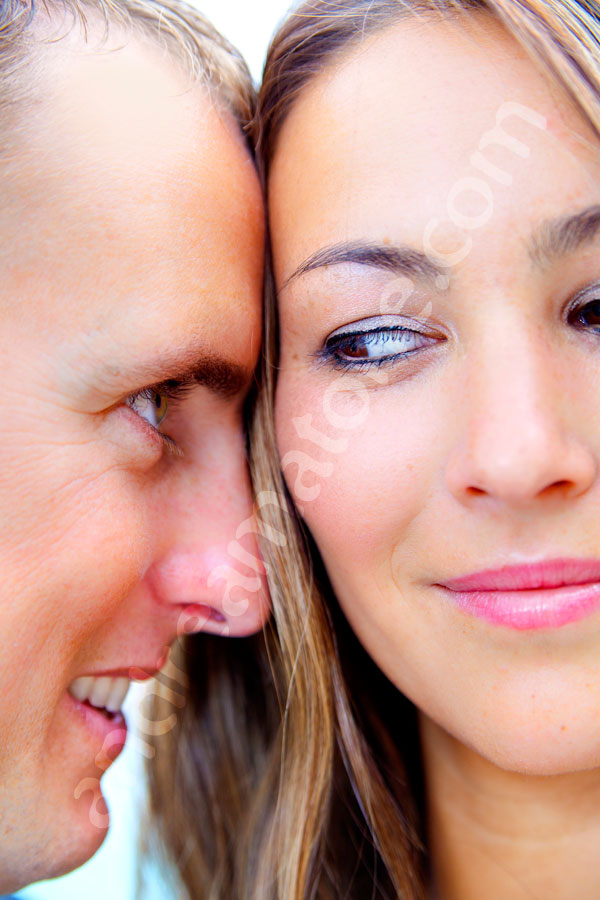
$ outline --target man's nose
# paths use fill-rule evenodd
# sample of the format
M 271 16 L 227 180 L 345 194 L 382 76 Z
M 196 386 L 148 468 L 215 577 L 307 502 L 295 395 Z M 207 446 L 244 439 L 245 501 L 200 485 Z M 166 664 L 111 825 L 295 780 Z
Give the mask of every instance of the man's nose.
M 156 490 L 153 502 L 153 520 L 158 536 L 156 556 L 146 575 L 146 582 L 156 602 L 172 611 L 178 635 L 199 631 L 238 636 L 250 634 L 261 628 L 268 614 L 269 606 L 263 566 L 258 549 L 243 437 L 233 430 L 212 441 L 213 446 L 187 450 L 184 458 L 174 460 Z
M 519 327 L 500 329 L 481 340 L 477 352 L 470 353 L 458 403 L 458 439 L 447 467 L 446 478 L 449 489 L 461 503 L 484 502 L 524 507 L 541 498 L 574 498 L 586 492 L 596 478 L 597 468 L 596 456 L 587 440 L 590 436 L 589 422 L 581 408 L 577 408 L 576 373 L 565 352 L 554 352 L 546 337 L 533 327 L 525 328 L 521 322 Z

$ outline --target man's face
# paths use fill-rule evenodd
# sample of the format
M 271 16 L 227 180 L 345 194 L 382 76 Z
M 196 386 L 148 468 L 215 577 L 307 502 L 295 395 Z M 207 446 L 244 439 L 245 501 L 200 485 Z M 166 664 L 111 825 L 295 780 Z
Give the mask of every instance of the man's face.
M 125 725 L 118 709 L 129 676 L 157 670 L 177 630 L 188 630 L 187 622 L 217 633 L 247 634 L 261 627 L 267 604 L 261 588 L 223 600 L 222 566 L 236 565 L 246 577 L 254 573 L 228 558 L 227 545 L 251 511 L 241 412 L 259 348 L 263 229 L 260 194 L 254 168 L 232 121 L 157 51 L 131 40 L 123 49 L 94 54 L 69 41 L 50 47 L 44 60 L 41 99 L 29 113 L 18 168 L 8 161 L 1 175 L 0 234 L 0 355 L 4 392 L 0 462 L 0 684 L 0 892 L 71 869 L 93 854 L 105 835 L 104 806 L 97 785 L 100 774 L 122 745 Z

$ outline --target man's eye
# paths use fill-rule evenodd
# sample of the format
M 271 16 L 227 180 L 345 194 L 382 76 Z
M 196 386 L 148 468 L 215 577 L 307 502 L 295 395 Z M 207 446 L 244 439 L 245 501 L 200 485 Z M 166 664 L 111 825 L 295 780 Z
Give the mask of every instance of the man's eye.
M 152 388 L 146 388 L 139 392 L 128 397 L 126 401 L 127 405 L 150 424 L 153 428 L 157 429 L 166 417 L 169 403 L 167 392 Z

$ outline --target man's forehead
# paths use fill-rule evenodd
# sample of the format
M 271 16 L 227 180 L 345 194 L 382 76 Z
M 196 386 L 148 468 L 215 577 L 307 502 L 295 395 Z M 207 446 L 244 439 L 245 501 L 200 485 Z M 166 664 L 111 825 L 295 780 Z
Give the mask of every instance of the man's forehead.
M 198 86 L 192 86 L 187 77 L 172 61 L 149 42 L 131 38 L 123 46 L 98 53 L 81 44 L 73 46 L 65 41 L 59 43 L 54 53 L 43 61 L 50 76 L 39 89 L 39 127 L 46 125 L 46 138 L 58 145 L 107 160 L 120 159 L 125 163 L 133 157 L 147 156 L 150 162 L 154 154 L 159 161 L 161 153 L 169 153 L 197 138 L 196 130 L 200 121 L 209 138 L 215 129 L 213 106 L 205 90 Z
M 204 85 L 191 85 L 187 75 L 151 44 L 132 38 L 125 45 L 104 52 L 92 51 L 80 41 L 66 38 L 51 49 L 34 76 L 40 83 L 10 161 L 0 159 L 0 193 L 3 199 L 0 221 L 3 245 L 15 232 L 14 225 L 18 221 L 21 236 L 29 221 L 39 229 L 40 220 L 64 216 L 67 209 L 80 209 L 89 222 L 103 207 L 142 203 L 147 207 L 165 199 L 165 184 L 170 181 L 170 190 L 192 177 L 199 210 L 212 200 L 214 195 L 229 196 L 242 207 L 248 206 L 250 198 L 238 195 L 255 188 L 250 177 L 240 178 L 240 170 L 248 170 L 249 156 L 232 116 L 217 106 Z M 134 229 L 145 227 L 138 217 L 130 223 Z M 2 229 L 2 218 L 9 216 L 8 228 Z M 83 210 L 91 198 L 91 208 Z

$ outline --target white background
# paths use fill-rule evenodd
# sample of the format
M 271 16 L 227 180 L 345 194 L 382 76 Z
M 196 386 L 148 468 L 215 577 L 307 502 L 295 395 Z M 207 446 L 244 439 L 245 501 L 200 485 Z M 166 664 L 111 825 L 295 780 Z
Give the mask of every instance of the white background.
M 111 829 L 102 847 L 95 857 L 74 873 L 52 881 L 41 882 L 20 892 L 18 896 L 30 900 L 134 900 L 136 880 L 136 847 L 138 826 L 141 822 L 143 790 L 142 758 L 134 740 L 128 740 L 128 745 L 117 761 L 110 768 L 102 783 L 111 814 Z M 279 21 L 284 17 L 288 7 L 295 4 L 287 0 L 201 0 L 196 4 L 224 35 L 241 51 L 249 65 L 255 82 L 259 83 L 267 45 Z M 158 871 L 152 889 L 145 892 L 142 900 L 171 900 L 172 894 L 160 883 Z M 125 709 L 128 719 L 132 719 L 139 692 L 131 691 Z
M 277 25 L 284 17 L 289 7 L 297 5 L 293 0 L 205 0 L 192 0 L 213 23 L 243 54 L 250 68 L 256 83 L 260 80 L 265 53 L 270 39 Z

